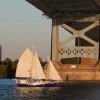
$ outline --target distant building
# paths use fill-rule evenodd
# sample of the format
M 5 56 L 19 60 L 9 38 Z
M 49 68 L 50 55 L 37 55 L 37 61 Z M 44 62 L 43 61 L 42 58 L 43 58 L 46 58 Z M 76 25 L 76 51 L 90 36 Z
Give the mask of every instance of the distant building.
M 0 62 L 2 59 L 2 48 L 0 44 Z

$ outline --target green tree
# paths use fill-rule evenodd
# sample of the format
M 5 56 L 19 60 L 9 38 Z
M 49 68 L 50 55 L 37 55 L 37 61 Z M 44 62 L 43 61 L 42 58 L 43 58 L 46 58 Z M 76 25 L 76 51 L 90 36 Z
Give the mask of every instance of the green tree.
M 16 59 L 16 60 L 12 62 L 12 76 L 14 79 L 15 75 L 18 62 L 18 59 Z
M 10 60 L 7 64 L 7 78 L 12 78 L 12 62 Z
M 7 76 L 7 67 L 4 65 L 0 65 L 0 78 L 6 78 Z
M 3 62 L 3 65 L 6 65 L 7 69 L 7 78 L 12 78 L 12 62 L 10 58 L 6 58 Z
M 6 58 L 2 63 L 4 64 L 2 65 L 9 65 L 7 64 L 12 61 L 11 60 L 10 58 Z

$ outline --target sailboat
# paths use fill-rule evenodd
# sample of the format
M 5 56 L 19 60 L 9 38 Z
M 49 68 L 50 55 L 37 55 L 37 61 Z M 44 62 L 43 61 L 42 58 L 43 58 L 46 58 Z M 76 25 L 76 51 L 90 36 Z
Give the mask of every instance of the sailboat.
M 28 47 L 23 53 L 19 60 L 17 67 L 16 74 L 16 78 L 17 78 L 16 80 L 16 84 L 20 87 L 50 87 L 55 86 L 55 83 L 47 81 L 45 81 L 46 79 L 46 77 L 43 70 L 41 65 L 37 54 L 35 50 L 35 54 L 32 53 Z
M 48 76 L 47 74 L 48 78 L 46 78 L 50 81 L 53 81 L 54 83 L 63 82 L 63 81 L 57 71 L 50 59 L 48 59 L 48 63 L 47 67 L 48 71 L 47 72 Z

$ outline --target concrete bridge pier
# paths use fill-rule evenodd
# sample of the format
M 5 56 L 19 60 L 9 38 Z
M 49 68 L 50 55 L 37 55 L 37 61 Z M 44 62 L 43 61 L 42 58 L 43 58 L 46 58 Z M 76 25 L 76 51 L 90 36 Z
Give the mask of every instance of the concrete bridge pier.
M 59 27 L 57 19 L 53 19 L 52 22 L 52 30 L 51 43 L 51 57 L 52 61 L 57 61 L 59 57 Z

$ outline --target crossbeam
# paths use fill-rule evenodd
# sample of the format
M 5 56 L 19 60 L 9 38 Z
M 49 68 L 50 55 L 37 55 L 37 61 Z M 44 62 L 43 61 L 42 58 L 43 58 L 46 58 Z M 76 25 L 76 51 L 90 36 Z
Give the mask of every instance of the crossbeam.
M 58 29 L 56 31 L 56 27 L 58 28 L 58 23 L 55 23 L 53 26 L 53 37 L 55 37 L 55 43 L 54 41 L 53 43 L 53 50 L 54 50 L 56 51 L 55 56 L 54 55 L 54 53 L 52 53 L 52 57 L 53 55 L 55 58 L 55 60 L 53 59 L 55 62 L 57 59 L 61 60 L 63 58 L 79 57 L 84 57 L 89 58 L 98 59 L 98 55 L 99 51 L 98 52 L 99 48 L 99 42 L 97 42 L 90 38 L 85 35 L 85 33 L 98 26 L 99 26 L 99 21 L 94 21 L 93 23 L 84 28 L 80 30 L 77 30 L 68 25 L 63 23 L 64 24 L 60 24 L 60 26 L 67 30 L 71 32 L 72 36 L 68 37 L 64 40 L 60 42 L 59 43 L 58 35 L 59 37 L 58 33 L 59 35 Z M 72 46 L 70 47 L 65 44 L 67 44 L 73 40 L 77 38 L 78 38 L 80 37 L 85 40 L 92 44 L 94 46 Z M 55 33 L 55 36 L 54 35 Z

